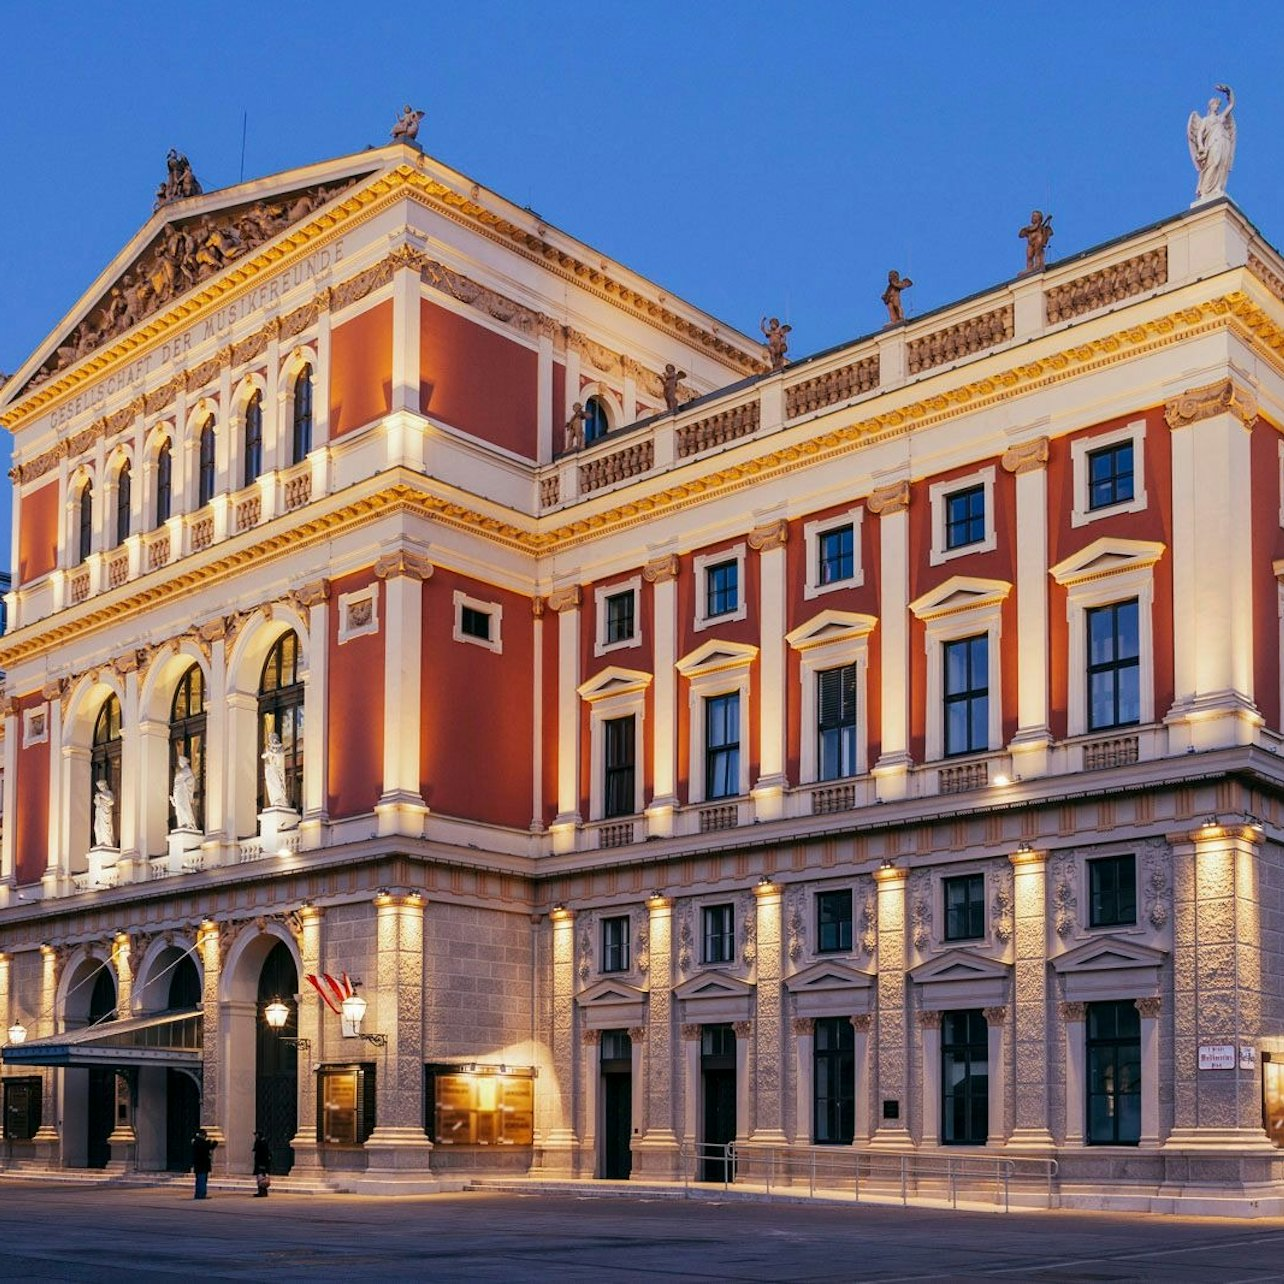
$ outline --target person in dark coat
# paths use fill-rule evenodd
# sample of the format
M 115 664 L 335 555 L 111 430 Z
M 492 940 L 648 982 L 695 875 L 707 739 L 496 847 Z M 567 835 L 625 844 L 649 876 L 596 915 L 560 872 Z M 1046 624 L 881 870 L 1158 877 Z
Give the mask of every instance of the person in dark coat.
M 212 1154 L 218 1143 L 209 1137 L 205 1129 L 202 1127 L 197 1130 L 192 1140 L 192 1167 L 195 1179 L 195 1187 L 194 1198 L 204 1200 L 207 1196 L 207 1185 L 212 1163 Z
M 254 1197 L 267 1197 L 269 1193 L 270 1179 L 270 1170 L 272 1158 L 270 1146 L 265 1136 L 260 1131 L 254 1134 L 253 1151 L 253 1173 L 256 1179 L 257 1187 Z

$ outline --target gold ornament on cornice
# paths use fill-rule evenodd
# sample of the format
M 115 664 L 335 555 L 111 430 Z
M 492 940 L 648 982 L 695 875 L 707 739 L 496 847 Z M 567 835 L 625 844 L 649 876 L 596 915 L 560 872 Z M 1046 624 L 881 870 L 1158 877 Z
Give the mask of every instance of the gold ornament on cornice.
M 374 575 L 381 580 L 402 576 L 423 581 L 430 579 L 434 572 L 434 566 L 428 557 L 406 550 L 399 550 L 379 558 L 374 565 Z
M 902 480 L 875 489 L 868 498 L 866 506 L 871 513 L 881 516 L 907 511 L 910 503 L 910 486 L 908 480 Z
M 550 609 L 558 613 L 571 608 L 577 608 L 581 605 L 582 597 L 582 591 L 580 586 L 576 584 L 552 590 L 548 596 L 548 604 Z
M 1170 428 L 1175 430 L 1223 413 L 1233 414 L 1248 430 L 1253 427 L 1257 418 L 1257 401 L 1253 393 L 1244 389 L 1228 377 L 1210 384 L 1187 390 L 1175 398 L 1165 403 L 1165 420 Z
M 788 536 L 788 523 L 784 518 L 752 529 L 747 538 L 748 546 L 761 552 L 782 548 L 786 544 Z
M 1042 436 L 1037 438 L 1011 446 L 1004 453 L 1001 461 L 1003 469 L 1009 473 L 1018 474 L 1044 470 L 1048 464 L 1050 445 L 1048 436 Z
M 647 562 L 643 569 L 643 578 L 649 582 L 658 584 L 674 580 L 678 577 L 680 568 L 680 560 L 677 555 L 671 553 Z

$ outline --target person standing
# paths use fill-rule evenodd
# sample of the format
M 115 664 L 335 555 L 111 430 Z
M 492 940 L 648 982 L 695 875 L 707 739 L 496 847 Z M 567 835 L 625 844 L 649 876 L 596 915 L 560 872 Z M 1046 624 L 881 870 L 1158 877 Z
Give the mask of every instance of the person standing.
M 212 1163 L 212 1154 L 218 1143 L 209 1137 L 204 1127 L 202 1127 L 197 1130 L 192 1140 L 192 1165 L 195 1182 L 194 1198 L 200 1200 L 207 1199 L 207 1185 Z
M 267 1138 L 260 1132 L 255 1132 L 252 1152 L 253 1158 L 253 1173 L 256 1179 L 257 1187 L 254 1197 L 268 1197 L 270 1182 L 271 1150 Z

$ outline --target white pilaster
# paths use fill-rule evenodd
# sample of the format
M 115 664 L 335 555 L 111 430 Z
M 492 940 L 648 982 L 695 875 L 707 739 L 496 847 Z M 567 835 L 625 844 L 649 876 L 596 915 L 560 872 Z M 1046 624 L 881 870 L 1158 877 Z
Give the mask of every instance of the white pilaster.
M 578 827 L 582 819 L 578 812 L 579 780 L 580 705 L 578 692 L 580 668 L 579 635 L 581 609 L 581 589 L 577 584 L 553 591 L 548 604 L 559 613 L 558 646 L 558 746 L 557 759 L 558 781 L 558 814 L 551 827 L 555 852 L 574 851 Z
M 875 489 L 867 502 L 868 511 L 880 517 L 880 529 L 881 733 L 881 754 L 873 770 L 879 799 L 893 799 L 905 796 L 908 781 L 909 753 L 909 666 L 908 637 L 909 535 L 908 513 L 910 490 L 907 479 Z
M 760 553 L 760 622 L 759 741 L 760 775 L 752 790 L 755 818 L 762 820 L 776 819 L 783 815 L 786 774 L 786 724 L 785 709 L 786 645 L 785 641 L 787 592 L 785 546 L 788 534 L 788 523 L 782 519 L 757 528 L 750 533 L 747 543 Z
M 676 649 L 677 626 L 676 611 L 676 579 L 680 563 L 676 554 L 670 553 L 646 563 L 643 578 L 653 585 L 654 668 L 653 697 L 653 784 L 652 797 L 646 808 L 648 836 L 663 837 L 672 835 L 674 811 L 677 805 L 677 724 Z

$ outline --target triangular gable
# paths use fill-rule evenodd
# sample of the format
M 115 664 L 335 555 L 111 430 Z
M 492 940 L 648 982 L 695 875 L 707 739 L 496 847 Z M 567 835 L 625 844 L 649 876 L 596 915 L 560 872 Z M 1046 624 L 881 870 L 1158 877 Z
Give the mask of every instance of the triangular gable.
M 957 949 L 946 952 L 910 970 L 909 977 L 918 984 L 985 980 L 1007 980 L 1011 970 L 1009 966 L 966 950 Z
M 586 1025 L 590 1028 L 601 1029 L 641 1026 L 645 1024 L 647 992 L 615 978 L 604 978 L 575 996 Z
M 793 974 L 785 980 L 786 990 L 795 995 L 820 992 L 866 990 L 876 984 L 876 977 L 872 974 L 832 960 L 823 960 Z
M 580 992 L 576 997 L 576 1002 L 582 1007 L 610 1005 L 621 1003 L 640 1003 L 648 997 L 645 991 L 617 979 L 606 978 Z
M 919 620 L 923 620 L 967 610 L 998 605 L 1010 594 L 1012 586 L 1009 582 L 968 576 L 954 576 L 909 604 L 909 608 Z
M 712 971 L 698 974 L 674 988 L 674 996 L 679 999 L 751 998 L 756 987 L 738 978 L 722 972 Z
M 689 678 L 701 674 L 748 666 L 758 656 L 758 647 L 748 644 L 712 639 L 691 652 L 676 663 L 676 667 L 680 673 Z
M 1162 542 L 1103 537 L 1050 568 L 1049 573 L 1060 585 L 1067 586 L 1107 575 L 1152 567 L 1163 555 L 1166 549 Z
M 652 682 L 652 674 L 616 666 L 610 666 L 586 681 L 577 688 L 579 696 L 590 703 L 611 696 L 634 693 L 645 690 Z
M 1156 969 L 1163 965 L 1167 956 L 1164 952 L 1118 937 L 1104 936 L 1089 941 L 1052 959 L 1052 966 L 1059 973 L 1075 973 L 1109 971 L 1121 969 L 1151 968 Z
M 786 640 L 793 649 L 801 651 L 838 642 L 851 642 L 867 637 L 877 623 L 877 617 L 853 612 L 830 609 L 822 611 L 786 634 Z

